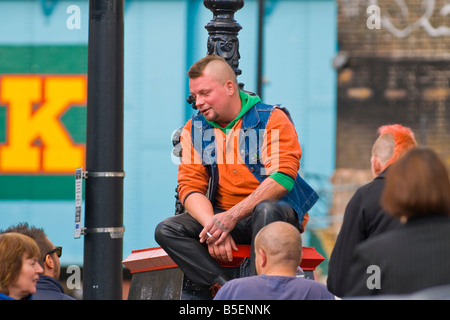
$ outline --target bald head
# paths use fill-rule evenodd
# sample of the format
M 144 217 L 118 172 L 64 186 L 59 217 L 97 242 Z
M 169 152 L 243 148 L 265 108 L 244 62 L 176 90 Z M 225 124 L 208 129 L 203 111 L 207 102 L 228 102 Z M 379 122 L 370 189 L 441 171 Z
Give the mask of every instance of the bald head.
M 377 157 L 383 166 L 385 166 L 392 157 L 394 154 L 395 147 L 395 143 L 393 135 L 391 133 L 387 133 L 382 135 L 378 137 L 374 144 L 372 148 L 372 155 Z
M 255 251 L 257 256 L 261 249 L 265 254 L 269 263 L 272 268 L 276 268 L 279 266 L 287 267 L 295 271 L 301 260 L 302 252 L 302 242 L 300 232 L 292 225 L 288 223 L 279 221 L 271 223 L 260 230 L 260 231 L 255 238 Z
M 398 124 L 386 125 L 378 128 L 379 135 L 372 148 L 372 158 L 371 156 L 372 171 L 375 177 L 383 171 L 390 165 L 396 161 L 408 150 L 416 146 L 416 142 L 414 134 L 410 128 Z

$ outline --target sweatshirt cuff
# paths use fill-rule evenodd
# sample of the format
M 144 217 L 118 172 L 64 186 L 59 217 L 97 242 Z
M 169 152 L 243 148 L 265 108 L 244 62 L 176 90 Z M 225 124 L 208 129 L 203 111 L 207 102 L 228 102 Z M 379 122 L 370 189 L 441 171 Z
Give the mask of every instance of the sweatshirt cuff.
M 294 185 L 295 181 L 289 176 L 285 174 L 278 172 L 271 174 L 270 177 L 281 185 L 285 188 L 286 188 L 289 193 L 292 189 Z

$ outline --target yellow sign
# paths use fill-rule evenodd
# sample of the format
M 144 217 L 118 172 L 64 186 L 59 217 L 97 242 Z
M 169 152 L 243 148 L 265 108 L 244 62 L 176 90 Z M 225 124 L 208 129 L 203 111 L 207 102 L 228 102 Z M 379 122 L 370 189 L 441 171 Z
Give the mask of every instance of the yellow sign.
M 85 145 L 75 143 L 61 121 L 61 116 L 74 105 L 86 105 L 87 97 L 87 78 L 83 75 L 5 75 L 0 78 L 0 104 L 5 105 L 7 109 L 6 143 L 0 146 L 0 173 L 5 174 L 35 174 L 73 174 L 78 167 L 84 167 L 85 157 Z

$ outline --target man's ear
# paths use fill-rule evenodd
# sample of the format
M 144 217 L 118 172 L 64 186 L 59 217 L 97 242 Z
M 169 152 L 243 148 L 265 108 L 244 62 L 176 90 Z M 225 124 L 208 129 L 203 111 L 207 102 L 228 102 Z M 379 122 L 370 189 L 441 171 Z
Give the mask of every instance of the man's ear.
M 225 84 L 225 86 L 227 90 L 227 92 L 230 96 L 234 94 L 235 90 L 236 90 L 235 85 L 232 80 L 227 80 Z
M 260 248 L 259 250 L 260 260 L 260 267 L 265 267 L 267 264 L 267 256 L 264 250 Z
M 55 268 L 55 264 L 53 258 L 52 259 L 51 255 L 47 255 L 44 260 L 44 265 L 46 268 L 44 269 L 53 269 Z
M 372 174 L 375 176 L 378 176 L 382 171 L 382 166 L 379 160 L 376 156 L 372 156 L 371 159 Z

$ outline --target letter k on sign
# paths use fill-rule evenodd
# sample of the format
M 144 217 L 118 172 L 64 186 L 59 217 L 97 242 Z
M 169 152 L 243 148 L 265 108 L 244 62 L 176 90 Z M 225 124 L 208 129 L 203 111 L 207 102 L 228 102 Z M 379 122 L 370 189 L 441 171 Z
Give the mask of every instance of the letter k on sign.
M 61 116 L 73 105 L 82 105 L 86 103 L 87 97 L 87 80 L 84 75 L 64 76 L 20 75 L 5 75 L 0 78 L 0 103 L 7 106 L 7 115 L 6 144 L 0 146 L 0 173 L 73 173 L 75 168 L 83 166 L 85 154 L 85 146 L 75 144 L 68 132 L 60 120 Z

